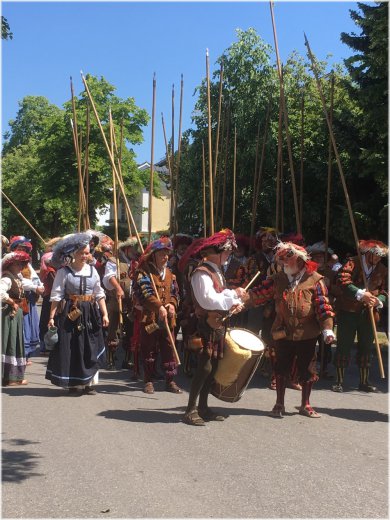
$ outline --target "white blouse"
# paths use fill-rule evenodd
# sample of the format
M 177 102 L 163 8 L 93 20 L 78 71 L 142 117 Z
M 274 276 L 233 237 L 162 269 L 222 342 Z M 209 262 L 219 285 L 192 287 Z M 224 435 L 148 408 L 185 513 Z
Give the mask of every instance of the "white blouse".
M 95 268 L 89 264 L 85 264 L 79 271 L 75 270 L 69 265 L 71 272 L 66 268 L 60 268 L 56 273 L 53 283 L 50 299 L 50 301 L 59 301 L 63 299 L 67 293 L 74 294 L 78 294 L 79 279 L 81 276 L 86 277 L 86 289 L 85 294 L 93 294 L 97 300 L 105 297 L 105 293 L 100 283 L 100 278 Z

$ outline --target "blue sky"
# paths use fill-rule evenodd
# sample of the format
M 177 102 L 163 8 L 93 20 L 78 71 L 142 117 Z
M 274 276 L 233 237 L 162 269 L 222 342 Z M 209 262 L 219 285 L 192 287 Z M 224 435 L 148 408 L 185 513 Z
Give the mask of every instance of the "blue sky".
M 83 89 L 79 71 L 103 77 L 117 88 L 116 94 L 123 98 L 134 96 L 136 104 L 151 113 L 153 72 L 157 73 L 155 160 L 161 158 L 165 153 L 160 113 L 164 113 L 168 135 L 171 135 L 171 89 L 174 82 L 176 94 L 176 114 L 175 131 L 177 136 L 179 108 L 180 74 L 184 74 L 183 130 L 191 126 L 191 113 L 195 104 L 194 90 L 205 75 L 205 50 L 209 47 L 211 72 L 217 58 L 235 39 L 235 29 L 253 27 L 265 41 L 273 46 L 273 36 L 269 2 L 9 2 L 3 1 L 2 14 L 7 18 L 14 36 L 13 40 L 2 42 L 2 133 L 6 130 L 10 119 L 14 118 L 18 110 L 18 102 L 26 95 L 39 95 L 47 97 L 50 102 L 60 106 L 70 98 L 69 76 L 73 76 L 76 95 Z M 350 17 L 349 10 L 358 8 L 356 2 L 288 2 L 276 2 L 274 7 L 280 54 L 283 62 L 293 50 L 305 54 L 303 31 L 307 34 L 312 50 L 320 60 L 332 54 L 331 63 L 340 62 L 351 54 L 351 50 L 339 40 L 341 31 L 360 33 Z M 151 126 L 144 128 L 145 143 L 135 147 L 138 163 L 150 159 Z

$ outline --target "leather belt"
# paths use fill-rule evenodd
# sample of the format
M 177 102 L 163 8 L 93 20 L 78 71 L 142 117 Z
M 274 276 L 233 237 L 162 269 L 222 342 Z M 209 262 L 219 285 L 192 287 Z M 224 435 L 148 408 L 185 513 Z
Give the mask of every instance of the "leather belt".
M 86 302 L 95 301 L 95 296 L 93 295 L 67 295 L 67 297 L 66 298 L 71 300 L 75 302 L 81 301 L 82 302 Z

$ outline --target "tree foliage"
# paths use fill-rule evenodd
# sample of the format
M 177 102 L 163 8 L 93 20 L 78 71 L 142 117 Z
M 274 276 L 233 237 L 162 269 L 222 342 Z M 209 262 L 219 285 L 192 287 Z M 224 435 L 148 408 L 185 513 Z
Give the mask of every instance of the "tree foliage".
M 7 20 L 4 16 L 1 16 L 1 38 L 5 40 L 12 40 L 13 38 L 13 33 L 11 32 L 9 24 Z
M 38 96 L 27 96 L 19 104 L 19 110 L 14 120 L 9 122 L 10 129 L 5 135 L 2 162 L 4 191 L 43 236 L 52 236 L 75 230 L 78 218 L 78 192 L 79 188 L 76 157 L 74 149 L 71 125 L 70 121 L 73 117 L 71 101 L 65 102 L 62 109 L 54 105 L 45 98 Z M 111 107 L 118 146 L 120 142 L 120 125 L 123 120 L 123 135 L 126 146 L 122 145 L 122 172 L 127 193 L 130 197 L 144 185 L 136 164 L 134 152 L 130 145 L 142 142 L 142 127 L 147 124 L 148 116 L 146 111 L 136 106 L 134 98 L 121 99 L 115 95 L 115 88 L 103 78 L 87 76 L 87 81 L 108 138 L 108 114 Z M 102 137 L 91 109 L 90 121 L 89 170 L 89 215 L 92 226 L 96 219 L 96 210 L 109 202 L 112 197 L 112 170 Z M 30 231 L 4 200 L 3 209 L 3 231 L 6 235 L 25 232 L 31 235 Z M 82 135 L 83 165 L 85 160 L 85 140 L 87 128 L 87 94 L 83 92 L 76 98 L 76 109 L 79 135 Z

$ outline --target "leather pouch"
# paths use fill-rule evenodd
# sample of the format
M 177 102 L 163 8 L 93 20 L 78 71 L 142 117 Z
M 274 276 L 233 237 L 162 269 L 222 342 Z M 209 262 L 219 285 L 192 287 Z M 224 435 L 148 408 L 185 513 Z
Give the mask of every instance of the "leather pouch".
M 79 308 L 75 307 L 71 309 L 67 316 L 69 320 L 74 321 L 76 321 L 82 314 L 81 310 Z

